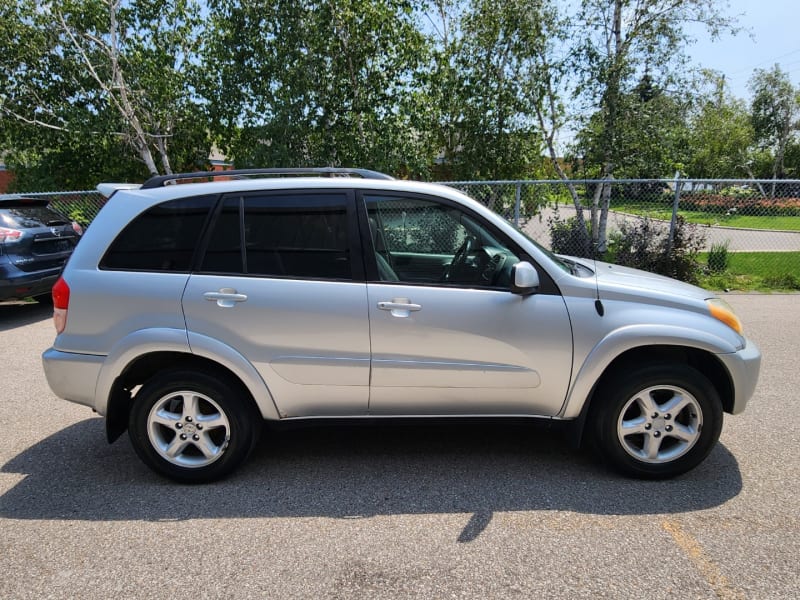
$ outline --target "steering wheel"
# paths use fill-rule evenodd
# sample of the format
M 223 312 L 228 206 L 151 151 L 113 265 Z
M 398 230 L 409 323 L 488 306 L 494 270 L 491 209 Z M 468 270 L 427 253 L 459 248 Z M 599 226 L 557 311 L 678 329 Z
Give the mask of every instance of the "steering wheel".
M 471 236 L 467 236 L 457 250 L 451 262 L 444 275 L 444 281 L 451 281 L 452 275 L 462 269 L 465 264 L 470 253 L 473 250 L 477 240 Z

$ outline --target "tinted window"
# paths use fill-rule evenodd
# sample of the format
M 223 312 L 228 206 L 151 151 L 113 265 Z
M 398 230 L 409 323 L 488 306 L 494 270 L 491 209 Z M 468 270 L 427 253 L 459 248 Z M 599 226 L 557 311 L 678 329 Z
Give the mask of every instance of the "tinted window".
M 133 220 L 118 236 L 112 244 L 100 264 L 101 268 L 127 270 L 170 271 L 184 272 L 190 269 L 193 255 L 209 213 L 216 200 L 216 196 L 203 196 L 174 200 L 152 207 Z
M 226 199 L 222 211 L 211 235 L 202 267 L 202 271 L 272 276 L 337 279 L 350 279 L 352 275 L 346 197 L 342 194 L 298 194 L 285 195 L 246 196 Z
M 216 219 L 201 268 L 201 271 L 229 273 L 244 273 L 244 258 L 242 250 L 240 222 L 240 206 L 243 198 L 236 198 L 227 198 L 223 203 L 222 209 Z

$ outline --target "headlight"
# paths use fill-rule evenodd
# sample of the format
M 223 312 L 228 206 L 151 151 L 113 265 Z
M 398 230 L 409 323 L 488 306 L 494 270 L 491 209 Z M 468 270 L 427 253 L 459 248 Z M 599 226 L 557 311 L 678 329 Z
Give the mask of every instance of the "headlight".
M 733 329 L 742 336 L 743 330 L 741 322 L 735 314 L 733 310 L 727 302 L 719 298 L 712 298 L 706 300 L 711 316 L 721 321 Z

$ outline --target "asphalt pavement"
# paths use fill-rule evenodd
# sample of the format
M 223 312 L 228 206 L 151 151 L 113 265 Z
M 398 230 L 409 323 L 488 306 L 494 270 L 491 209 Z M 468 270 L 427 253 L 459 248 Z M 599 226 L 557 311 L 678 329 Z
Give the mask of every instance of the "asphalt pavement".
M 0 598 L 342 598 L 800 598 L 800 457 L 800 430 L 792 419 L 799 402 L 800 295 L 728 295 L 764 357 L 760 385 L 746 412 L 726 419 L 720 443 L 700 468 L 665 483 L 633 481 L 609 473 L 590 453 L 572 450 L 556 433 L 517 425 L 312 428 L 266 433 L 247 465 L 226 481 L 204 486 L 181 486 L 155 476 L 140 463 L 125 436 L 111 446 L 105 442 L 103 422 L 88 409 L 54 398 L 44 379 L 39 356 L 54 338 L 48 307 L 0 304 Z

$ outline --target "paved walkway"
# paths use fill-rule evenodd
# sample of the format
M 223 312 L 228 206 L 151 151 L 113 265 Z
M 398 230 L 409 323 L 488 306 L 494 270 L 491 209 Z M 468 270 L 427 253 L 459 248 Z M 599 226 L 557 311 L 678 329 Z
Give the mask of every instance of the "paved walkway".
M 800 232 L 746 229 L 717 226 L 698 226 L 706 237 L 706 249 L 710 248 L 712 244 L 728 242 L 728 250 L 736 252 L 783 252 L 800 251 Z M 574 215 L 575 209 L 569 206 L 561 206 L 556 209 L 552 208 L 545 209 L 540 217 L 536 216 L 527 222 L 523 228 L 527 234 L 549 248 L 551 242 L 547 219 L 557 213 L 561 219 L 565 220 Z M 619 230 L 620 223 L 639 221 L 640 217 L 622 213 L 616 213 L 612 211 L 609 215 L 609 232 Z M 584 213 L 587 220 L 591 217 L 589 211 L 585 209 Z

